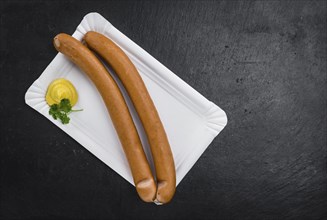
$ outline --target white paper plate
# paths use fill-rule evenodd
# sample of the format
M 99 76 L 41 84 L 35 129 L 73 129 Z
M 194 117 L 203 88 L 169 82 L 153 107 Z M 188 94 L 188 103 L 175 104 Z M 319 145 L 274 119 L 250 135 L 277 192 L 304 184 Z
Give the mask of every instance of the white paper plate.
M 205 98 L 122 33 L 98 13 L 89 13 L 84 18 L 72 36 L 80 40 L 87 31 L 98 31 L 111 39 L 123 49 L 138 69 L 154 102 L 164 126 L 171 146 L 174 157 L 178 184 L 192 167 L 211 142 L 221 131 L 227 123 L 226 113 L 216 105 Z M 26 103 L 47 118 L 128 181 L 134 185 L 130 170 L 119 140 L 103 101 L 96 88 L 86 75 L 61 54 L 58 54 L 40 76 L 27 91 L 25 97 Z M 45 94 L 50 81 L 62 77 L 68 79 L 74 84 L 79 94 L 79 100 L 74 109 L 81 109 L 85 111 L 70 114 L 71 120 L 68 125 L 62 125 L 61 122 L 55 120 L 48 114 L 49 108 L 45 101 Z M 124 89 L 119 85 L 126 99 L 147 155 L 153 170 L 153 165 L 144 131 L 137 115 Z

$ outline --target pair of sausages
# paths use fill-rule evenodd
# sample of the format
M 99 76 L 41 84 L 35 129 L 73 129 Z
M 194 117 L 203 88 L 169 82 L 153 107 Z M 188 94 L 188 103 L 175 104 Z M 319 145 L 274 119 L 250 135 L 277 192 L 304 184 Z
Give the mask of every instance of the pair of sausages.
M 54 38 L 54 45 L 57 50 L 65 55 L 83 71 L 84 71 L 96 86 L 104 101 L 122 145 L 131 170 L 136 189 L 141 199 L 146 202 L 154 202 L 157 204 L 163 204 L 169 202 L 172 198 L 175 192 L 176 184 L 176 178 L 175 167 L 173 157 L 165 131 L 154 104 L 146 88 L 142 79 L 137 70 L 126 54 L 113 42 L 102 34 L 91 31 L 85 34 L 84 39 L 86 46 L 79 41 L 69 35 L 61 33 Z M 125 88 L 138 114 L 145 131 L 150 147 L 156 171 L 156 181 L 152 173 L 150 167 L 145 155 L 140 139 L 125 101 L 116 83 L 98 58 L 94 54 L 91 50 L 101 56 L 112 68 L 115 72 Z

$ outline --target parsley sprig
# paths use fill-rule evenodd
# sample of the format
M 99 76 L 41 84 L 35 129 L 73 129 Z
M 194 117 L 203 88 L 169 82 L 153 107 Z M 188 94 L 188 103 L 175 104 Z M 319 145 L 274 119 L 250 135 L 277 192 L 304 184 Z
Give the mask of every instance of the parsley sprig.
M 74 110 L 73 110 L 69 99 L 62 99 L 59 104 L 54 104 L 50 106 L 49 113 L 55 120 L 60 119 L 63 124 L 68 124 L 70 120 L 69 116 L 67 115 L 71 113 L 72 112 L 76 112 L 81 111 L 84 109 Z

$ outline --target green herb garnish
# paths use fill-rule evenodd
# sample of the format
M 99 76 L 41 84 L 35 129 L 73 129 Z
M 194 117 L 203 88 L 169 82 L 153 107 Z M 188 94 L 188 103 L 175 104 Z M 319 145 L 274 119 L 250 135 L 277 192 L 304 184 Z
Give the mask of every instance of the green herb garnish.
M 81 111 L 84 109 L 77 110 L 73 110 L 69 99 L 62 99 L 59 104 L 54 104 L 50 106 L 49 113 L 55 120 L 60 119 L 63 124 L 68 124 L 70 120 L 71 119 L 67 116 L 72 112 L 76 112 Z

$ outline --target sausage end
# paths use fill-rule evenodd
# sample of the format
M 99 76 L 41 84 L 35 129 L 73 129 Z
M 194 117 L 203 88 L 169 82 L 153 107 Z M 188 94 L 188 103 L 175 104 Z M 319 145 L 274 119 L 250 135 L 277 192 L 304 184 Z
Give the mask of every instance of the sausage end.
M 155 197 L 156 191 L 156 185 L 153 179 L 149 178 L 148 179 L 144 179 L 140 181 L 135 185 L 137 190 L 138 194 L 143 201 L 148 202 L 153 202 Z
M 175 192 L 175 183 L 170 183 L 167 181 L 158 181 L 158 185 L 157 190 L 156 197 L 154 201 L 157 205 L 160 204 L 158 205 L 164 204 L 170 202 Z
M 61 47 L 60 46 L 60 42 L 58 38 L 56 36 L 54 39 L 54 46 L 57 48 Z

